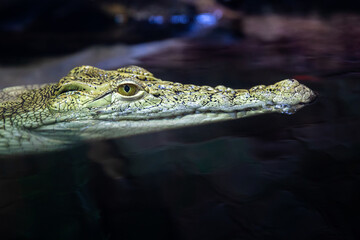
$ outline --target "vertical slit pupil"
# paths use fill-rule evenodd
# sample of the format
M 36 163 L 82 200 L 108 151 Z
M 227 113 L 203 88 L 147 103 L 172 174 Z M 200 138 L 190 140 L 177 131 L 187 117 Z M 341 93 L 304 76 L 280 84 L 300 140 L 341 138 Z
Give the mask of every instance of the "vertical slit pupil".
M 125 92 L 129 92 L 130 91 L 130 87 L 127 85 L 125 85 L 124 88 Z

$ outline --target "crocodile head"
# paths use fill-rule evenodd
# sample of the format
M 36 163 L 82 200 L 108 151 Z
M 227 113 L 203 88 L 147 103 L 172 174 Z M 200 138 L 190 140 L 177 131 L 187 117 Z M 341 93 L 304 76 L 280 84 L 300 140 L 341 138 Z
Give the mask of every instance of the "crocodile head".
M 259 85 L 248 90 L 238 89 L 233 89 L 223 86 L 212 87 L 183 84 L 160 80 L 143 68 L 132 66 L 112 71 L 107 71 L 89 66 L 82 66 L 74 69 L 57 84 L 47 85 L 35 90 L 27 91 L 18 96 L 18 105 L 15 111 L 9 111 L 5 114 L 11 119 L 12 127 L 29 132 L 45 139 L 56 140 L 56 144 L 72 143 L 84 139 L 112 138 L 168 129 L 202 124 L 245 117 L 265 113 L 275 112 L 291 114 L 314 100 L 316 95 L 312 90 L 292 79 L 284 80 L 269 86 Z M 3 106 L 10 105 L 12 103 L 3 103 Z M 41 144 L 47 142 L 40 140 Z M 8 122 L 5 116 L 4 122 Z
M 149 72 L 139 67 L 133 66 L 112 71 L 107 71 L 89 66 L 83 66 L 74 69 L 60 81 L 53 97 L 48 100 L 47 106 L 53 116 L 36 130 L 40 132 L 47 130 L 60 130 L 66 133 L 87 138 L 119 137 L 160 130 L 239 118 L 263 113 L 276 112 L 291 114 L 313 100 L 316 95 L 312 90 L 292 79 L 284 80 L 269 86 L 260 85 L 247 90 L 232 89 L 224 86 L 211 87 L 207 86 L 185 85 L 157 79 Z

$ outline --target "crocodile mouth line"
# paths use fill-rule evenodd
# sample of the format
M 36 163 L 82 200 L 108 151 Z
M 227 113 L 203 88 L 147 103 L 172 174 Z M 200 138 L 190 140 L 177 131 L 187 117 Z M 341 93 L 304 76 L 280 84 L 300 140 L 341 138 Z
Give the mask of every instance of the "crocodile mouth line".
M 269 112 L 273 110 L 273 106 L 268 106 L 266 107 L 261 106 L 257 107 L 251 107 L 233 111 L 224 111 L 220 110 L 216 111 L 212 110 L 210 111 L 206 111 L 194 110 L 190 112 L 185 112 L 180 114 L 164 116 L 139 116 L 135 118 L 133 117 L 121 117 L 121 119 L 93 119 L 96 120 L 107 122 L 133 121 L 142 121 L 163 120 L 175 120 L 182 119 L 188 117 L 204 116 L 207 115 L 210 117 L 217 116 L 221 116 L 225 119 L 235 119 L 239 118 L 246 117 L 246 115 L 251 115 L 251 113 L 255 113 L 261 111 L 265 112 Z M 279 107 L 279 111 L 281 110 Z

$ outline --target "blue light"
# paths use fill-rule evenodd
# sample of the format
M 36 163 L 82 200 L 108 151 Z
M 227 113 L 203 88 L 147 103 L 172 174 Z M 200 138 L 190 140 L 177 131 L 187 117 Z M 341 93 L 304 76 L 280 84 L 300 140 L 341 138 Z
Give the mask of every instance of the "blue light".
M 159 25 L 164 23 L 164 17 L 162 16 L 152 16 L 148 19 L 149 23 L 154 24 L 159 24 Z
M 176 24 L 186 24 L 190 21 L 189 20 L 188 16 L 184 15 L 173 15 L 171 18 L 171 23 Z
M 203 13 L 196 16 L 196 22 L 199 24 L 210 26 L 215 25 L 217 22 L 216 16 L 212 15 L 214 14 L 208 13 Z

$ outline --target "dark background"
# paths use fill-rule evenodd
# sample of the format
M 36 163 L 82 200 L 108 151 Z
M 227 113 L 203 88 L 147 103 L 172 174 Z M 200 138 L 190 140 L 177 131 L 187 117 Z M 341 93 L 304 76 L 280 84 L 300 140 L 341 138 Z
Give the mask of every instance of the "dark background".
M 0 158 L 0 239 L 204 239 L 208 240 L 263 239 L 359 239 L 360 164 L 358 159 L 360 146 L 359 108 L 360 78 L 360 18 L 358 1 L 191 1 L 83 1 L 0 0 L 0 87 L 55 82 L 75 66 L 88 64 L 107 69 L 115 69 L 124 65 L 137 64 L 153 72 L 155 76 L 171 81 L 215 86 L 220 84 L 236 88 L 247 88 L 260 84 L 271 84 L 284 78 L 295 78 L 320 94 L 317 101 L 293 115 L 270 114 L 232 121 L 110 140 L 87 142 L 66 151 Z

